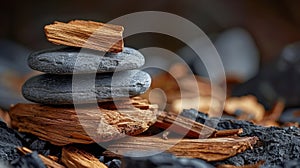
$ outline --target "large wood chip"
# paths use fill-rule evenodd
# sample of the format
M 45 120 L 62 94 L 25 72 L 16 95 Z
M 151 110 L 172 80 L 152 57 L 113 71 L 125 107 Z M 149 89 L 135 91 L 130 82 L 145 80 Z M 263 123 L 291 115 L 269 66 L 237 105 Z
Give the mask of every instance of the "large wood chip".
M 120 52 L 123 50 L 124 46 L 122 34 L 124 30 L 122 26 L 107 24 L 102 23 L 98 22 L 78 20 L 74 20 L 67 23 L 57 22 L 52 23 L 54 24 L 46 25 L 44 28 L 47 39 L 51 42 L 55 44 L 59 44 L 69 46 L 80 47 L 92 49 L 107 52 Z
M 237 129 L 221 130 L 217 130 L 206 125 L 202 124 L 190 119 L 176 114 L 171 112 L 167 113 L 166 112 L 162 112 L 157 116 L 157 120 L 154 125 L 160 128 L 167 129 L 170 131 L 183 135 L 190 138 L 201 138 L 218 137 L 222 137 L 235 136 L 242 133 L 244 131 L 241 129 Z
M 144 152 L 155 151 L 159 151 L 164 150 L 173 154 L 179 157 L 194 158 L 199 158 L 208 161 L 218 161 L 226 159 L 244 151 L 247 149 L 252 148 L 252 145 L 256 144 L 258 137 L 240 137 L 222 138 L 200 139 L 172 139 L 164 140 L 159 137 L 128 137 L 123 139 L 122 139 L 115 143 L 110 145 L 104 153 L 107 156 L 120 157 L 125 154 L 131 151 L 140 151 Z
M 83 107 L 75 111 L 74 107 L 54 107 L 37 104 L 18 104 L 11 108 L 10 113 L 12 121 L 12 126 L 16 128 L 21 132 L 25 132 L 33 134 L 44 140 L 49 141 L 53 144 L 58 145 L 64 145 L 74 143 L 89 144 L 95 142 L 104 142 L 123 137 L 126 135 L 137 135 L 147 130 L 156 121 L 157 105 L 151 105 L 147 103 L 142 99 L 134 98 L 127 101 L 120 101 L 103 103 L 103 108 L 101 103 L 98 108 L 95 108 L 87 106 Z
M 216 130 L 203 124 L 199 123 L 187 118 L 171 113 L 170 113 L 163 112 L 158 115 L 157 120 L 155 124 L 155 126 L 165 129 L 167 129 L 174 132 L 182 135 L 186 135 L 187 137 L 196 138 L 206 138 L 210 136 L 214 133 L 216 132 Z
M 64 147 L 62 150 L 62 154 L 61 161 L 69 168 L 107 168 L 107 166 L 99 161 L 96 157 L 86 151 L 80 150 L 74 147 Z

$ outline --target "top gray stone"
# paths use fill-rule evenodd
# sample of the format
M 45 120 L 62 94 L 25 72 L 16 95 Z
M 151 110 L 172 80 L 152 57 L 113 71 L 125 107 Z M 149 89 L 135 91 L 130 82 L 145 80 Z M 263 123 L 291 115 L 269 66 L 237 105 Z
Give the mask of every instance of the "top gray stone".
M 43 72 L 51 74 L 72 74 L 95 73 L 100 73 L 120 71 L 135 69 L 139 68 L 144 65 L 145 60 L 143 56 L 140 52 L 136 50 L 131 48 L 125 47 L 123 51 L 119 53 L 106 53 L 93 50 L 77 48 L 73 47 L 61 47 L 35 52 L 30 55 L 28 59 L 28 64 L 32 69 Z

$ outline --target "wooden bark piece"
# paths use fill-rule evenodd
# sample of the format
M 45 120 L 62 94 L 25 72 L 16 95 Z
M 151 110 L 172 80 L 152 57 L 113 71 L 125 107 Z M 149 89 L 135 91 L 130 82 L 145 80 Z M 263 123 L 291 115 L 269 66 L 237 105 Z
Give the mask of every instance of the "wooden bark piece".
M 175 155 L 180 157 L 193 158 L 199 158 L 208 161 L 218 161 L 226 159 L 244 151 L 249 148 L 257 142 L 258 138 L 256 137 L 240 137 L 222 138 L 200 139 L 172 139 L 164 140 L 158 137 L 130 137 L 123 139 L 116 143 L 111 145 L 106 149 L 109 149 L 103 153 L 107 156 L 119 157 L 123 154 L 126 154 L 127 152 L 140 150 L 145 152 L 150 151 L 158 151 L 165 150 Z
M 148 129 L 156 120 L 157 106 L 148 104 L 143 100 L 134 98 L 129 101 L 119 101 L 113 104 L 113 102 L 105 103 L 103 107 L 100 104 L 98 108 L 83 107 L 76 111 L 71 107 L 54 107 L 37 104 L 18 104 L 11 108 L 10 114 L 12 119 L 12 126 L 17 128 L 21 132 L 25 132 L 33 134 L 44 140 L 51 142 L 52 144 L 60 146 L 73 143 L 89 144 L 95 142 L 104 142 L 123 137 L 126 135 L 136 135 L 141 133 Z
M 57 22 L 52 23 L 54 24 L 46 25 L 44 28 L 47 39 L 51 42 L 55 44 L 59 44 L 68 46 L 79 47 L 87 48 L 107 52 L 120 52 L 123 50 L 124 46 L 122 35 L 124 28 L 121 26 L 101 23 L 99 22 L 87 21 L 79 20 L 75 20 L 67 23 Z
M 171 112 L 167 113 L 166 112 L 162 112 L 157 116 L 157 120 L 154 125 L 160 128 L 167 129 L 170 131 L 183 135 L 190 138 L 199 138 L 218 137 L 222 137 L 235 136 L 242 133 L 244 131 L 241 129 L 219 130 L 212 128 L 185 117 L 176 114 Z
M 69 168 L 107 168 L 107 166 L 101 162 L 91 154 L 86 152 L 87 151 L 80 150 L 74 147 L 64 147 L 62 150 L 62 155 L 61 159 L 64 164 Z
M 58 163 L 57 163 L 54 161 L 40 154 L 38 154 L 41 159 L 43 162 L 47 167 L 48 168 L 65 168 L 65 166 L 61 165 Z M 31 153 L 33 152 L 29 149 L 25 147 L 21 147 L 17 148 L 19 152 L 21 152 L 22 154 L 26 154 Z
M 169 129 L 169 130 L 182 135 L 186 135 L 187 137 L 196 138 L 207 138 L 213 134 L 216 130 L 203 124 L 199 123 L 187 118 L 183 117 L 182 116 L 170 113 L 163 112 L 158 115 L 157 120 L 155 124 L 157 127 L 165 129 Z

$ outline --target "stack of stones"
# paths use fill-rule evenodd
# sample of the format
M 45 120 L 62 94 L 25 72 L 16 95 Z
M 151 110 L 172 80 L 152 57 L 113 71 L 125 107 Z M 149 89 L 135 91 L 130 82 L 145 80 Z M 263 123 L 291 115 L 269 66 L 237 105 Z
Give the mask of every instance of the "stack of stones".
M 138 69 L 143 65 L 145 61 L 143 55 L 138 51 L 134 49 L 125 47 L 122 52 L 115 53 L 109 52 L 105 53 L 94 50 L 80 48 L 69 46 L 61 47 L 35 52 L 30 55 L 28 59 L 28 64 L 32 69 L 45 73 L 33 77 L 26 81 L 22 89 L 22 93 L 25 98 L 38 104 L 18 104 L 13 107 L 10 112 L 12 123 L 19 131 L 31 133 L 56 145 L 66 145 L 72 143 L 81 143 L 86 144 L 96 142 L 104 142 L 122 137 L 125 135 L 136 135 L 146 130 L 155 122 L 157 109 L 155 105 L 152 106 L 142 99 L 135 96 L 137 96 L 144 93 L 150 87 L 151 81 L 150 75 Z M 78 114 L 74 107 L 74 96 L 76 99 L 76 104 L 83 104 L 84 108 Z M 81 87 L 74 90 L 74 78 L 76 75 L 77 81 Z M 90 137 L 85 131 L 95 132 L 94 137 Z M 90 79 L 94 79 L 94 87 L 89 87 Z M 88 105 L 95 104 L 96 99 L 97 108 Z M 119 104 L 120 109 L 116 108 Z M 83 122 L 79 120 L 82 118 Z
M 98 102 L 120 99 L 139 95 L 145 92 L 150 87 L 151 81 L 151 77 L 145 72 L 138 70 L 133 70 L 141 67 L 144 63 L 144 57 L 140 52 L 134 49 L 125 47 L 123 51 L 118 53 L 107 53 L 103 56 L 98 56 L 104 54 L 87 49 L 81 50 L 80 48 L 68 47 L 64 47 L 62 48 L 56 48 L 48 50 L 36 52 L 30 55 L 28 60 L 28 64 L 32 69 L 47 73 L 42 75 L 36 76 L 28 80 L 23 86 L 22 92 L 24 97 L 29 100 L 37 103 L 53 105 L 73 104 L 73 97 L 82 101 L 78 103 L 93 103 L 95 100 L 95 95 Z M 87 87 L 91 81 L 85 81 L 95 76 L 96 72 L 95 87 L 92 93 L 91 88 Z M 76 81 L 81 80 L 77 84 L 81 86 L 78 90 L 74 89 L 72 81 L 74 79 L 75 81 L 74 72 L 76 75 Z

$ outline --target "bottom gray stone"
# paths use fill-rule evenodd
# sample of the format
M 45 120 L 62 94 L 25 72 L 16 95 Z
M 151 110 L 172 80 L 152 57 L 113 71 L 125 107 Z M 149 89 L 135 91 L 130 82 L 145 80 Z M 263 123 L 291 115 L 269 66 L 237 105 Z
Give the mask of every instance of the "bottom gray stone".
M 81 75 L 59 75 L 45 74 L 33 77 L 26 81 L 22 89 L 22 93 L 25 98 L 29 100 L 37 103 L 54 105 L 91 103 L 105 101 L 110 101 L 114 99 L 119 99 L 131 97 L 136 96 L 142 94 L 149 88 L 151 83 L 151 79 L 150 75 L 145 72 L 137 70 L 131 70 L 127 71 L 112 73 L 97 74 L 96 76 L 91 74 Z

